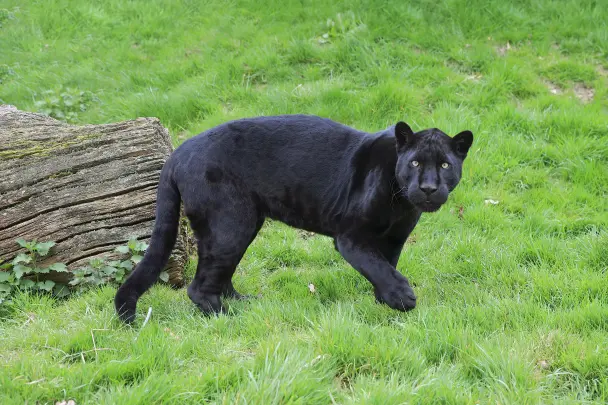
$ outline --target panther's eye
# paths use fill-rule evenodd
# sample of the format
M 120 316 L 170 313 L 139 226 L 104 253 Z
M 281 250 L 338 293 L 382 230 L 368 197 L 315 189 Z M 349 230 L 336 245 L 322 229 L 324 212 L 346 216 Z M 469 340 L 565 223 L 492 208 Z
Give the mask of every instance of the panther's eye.
M 442 163 L 441 167 L 444 169 L 446 169 L 450 167 L 449 163 L 445 162 L 443 163 Z
M 413 167 L 417 167 L 419 166 L 419 162 L 414 160 L 414 161 L 411 162 L 411 164 Z

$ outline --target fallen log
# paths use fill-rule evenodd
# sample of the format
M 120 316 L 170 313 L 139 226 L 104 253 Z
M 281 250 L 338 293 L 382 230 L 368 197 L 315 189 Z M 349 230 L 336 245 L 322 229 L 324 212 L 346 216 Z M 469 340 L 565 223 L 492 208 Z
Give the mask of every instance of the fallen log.
M 132 237 L 148 242 L 154 223 L 157 184 L 161 168 L 173 148 L 167 131 L 156 118 L 142 118 L 113 124 L 74 126 L 43 115 L 20 111 L 13 106 L 0 106 L 0 262 L 8 261 L 24 251 L 15 241 L 19 238 L 27 240 L 56 241 L 55 245 L 44 261 L 65 263 L 70 270 L 86 265 L 90 259 L 99 257 L 116 258 L 121 255 L 113 251 L 118 246 L 124 244 Z M 190 249 L 186 228 L 182 222 L 177 243 L 167 267 L 170 285 L 180 286 L 184 284 L 183 271 Z

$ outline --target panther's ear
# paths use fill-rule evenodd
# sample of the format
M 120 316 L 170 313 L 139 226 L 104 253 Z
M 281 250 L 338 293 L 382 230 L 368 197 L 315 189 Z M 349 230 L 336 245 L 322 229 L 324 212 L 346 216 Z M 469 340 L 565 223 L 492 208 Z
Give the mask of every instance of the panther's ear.
M 395 126 L 395 135 L 398 147 L 403 147 L 412 144 L 414 141 L 415 135 L 409 125 L 404 122 L 398 122 Z
M 452 139 L 452 147 L 455 152 L 462 157 L 466 157 L 468 151 L 472 144 L 473 140 L 473 135 L 471 131 L 465 130 L 456 135 Z

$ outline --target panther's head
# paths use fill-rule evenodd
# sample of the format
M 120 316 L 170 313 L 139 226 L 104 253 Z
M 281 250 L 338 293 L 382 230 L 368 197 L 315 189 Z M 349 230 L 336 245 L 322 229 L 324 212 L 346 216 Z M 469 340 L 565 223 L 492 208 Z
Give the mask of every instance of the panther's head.
M 397 181 L 402 191 L 402 195 L 421 211 L 428 212 L 437 211 L 446 201 L 450 192 L 456 187 L 460 180 L 462 171 L 462 164 L 473 141 L 473 134 L 469 131 L 464 131 L 452 137 L 437 129 L 429 129 L 414 133 L 410 127 L 404 122 L 398 122 L 395 127 L 395 134 L 397 146 L 398 158 L 395 171 Z

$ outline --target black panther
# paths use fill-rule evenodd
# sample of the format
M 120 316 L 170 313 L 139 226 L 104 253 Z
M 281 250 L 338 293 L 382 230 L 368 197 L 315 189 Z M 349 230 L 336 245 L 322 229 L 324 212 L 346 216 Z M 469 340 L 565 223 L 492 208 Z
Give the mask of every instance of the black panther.
M 415 308 L 416 297 L 406 277 L 395 269 L 405 242 L 423 213 L 437 211 L 460 181 L 463 162 L 473 141 L 472 132 L 464 131 L 452 137 L 435 128 L 414 133 L 404 121 L 376 133 L 366 133 L 324 118 L 304 115 L 285 115 L 234 120 L 208 130 L 186 141 L 174 151 L 163 166 L 158 186 L 155 226 L 144 258 L 119 289 L 115 298 L 116 309 L 121 319 L 129 323 L 134 320 L 137 300 L 155 283 L 167 262 L 176 240 L 181 201 L 196 238 L 199 259 L 195 277 L 188 288 L 188 296 L 204 314 L 225 311 L 220 296 L 243 298 L 234 288 L 231 279 L 240 260 L 268 217 L 292 226 L 331 237 L 338 252 L 373 285 L 376 300 L 398 310 L 405 311 Z

